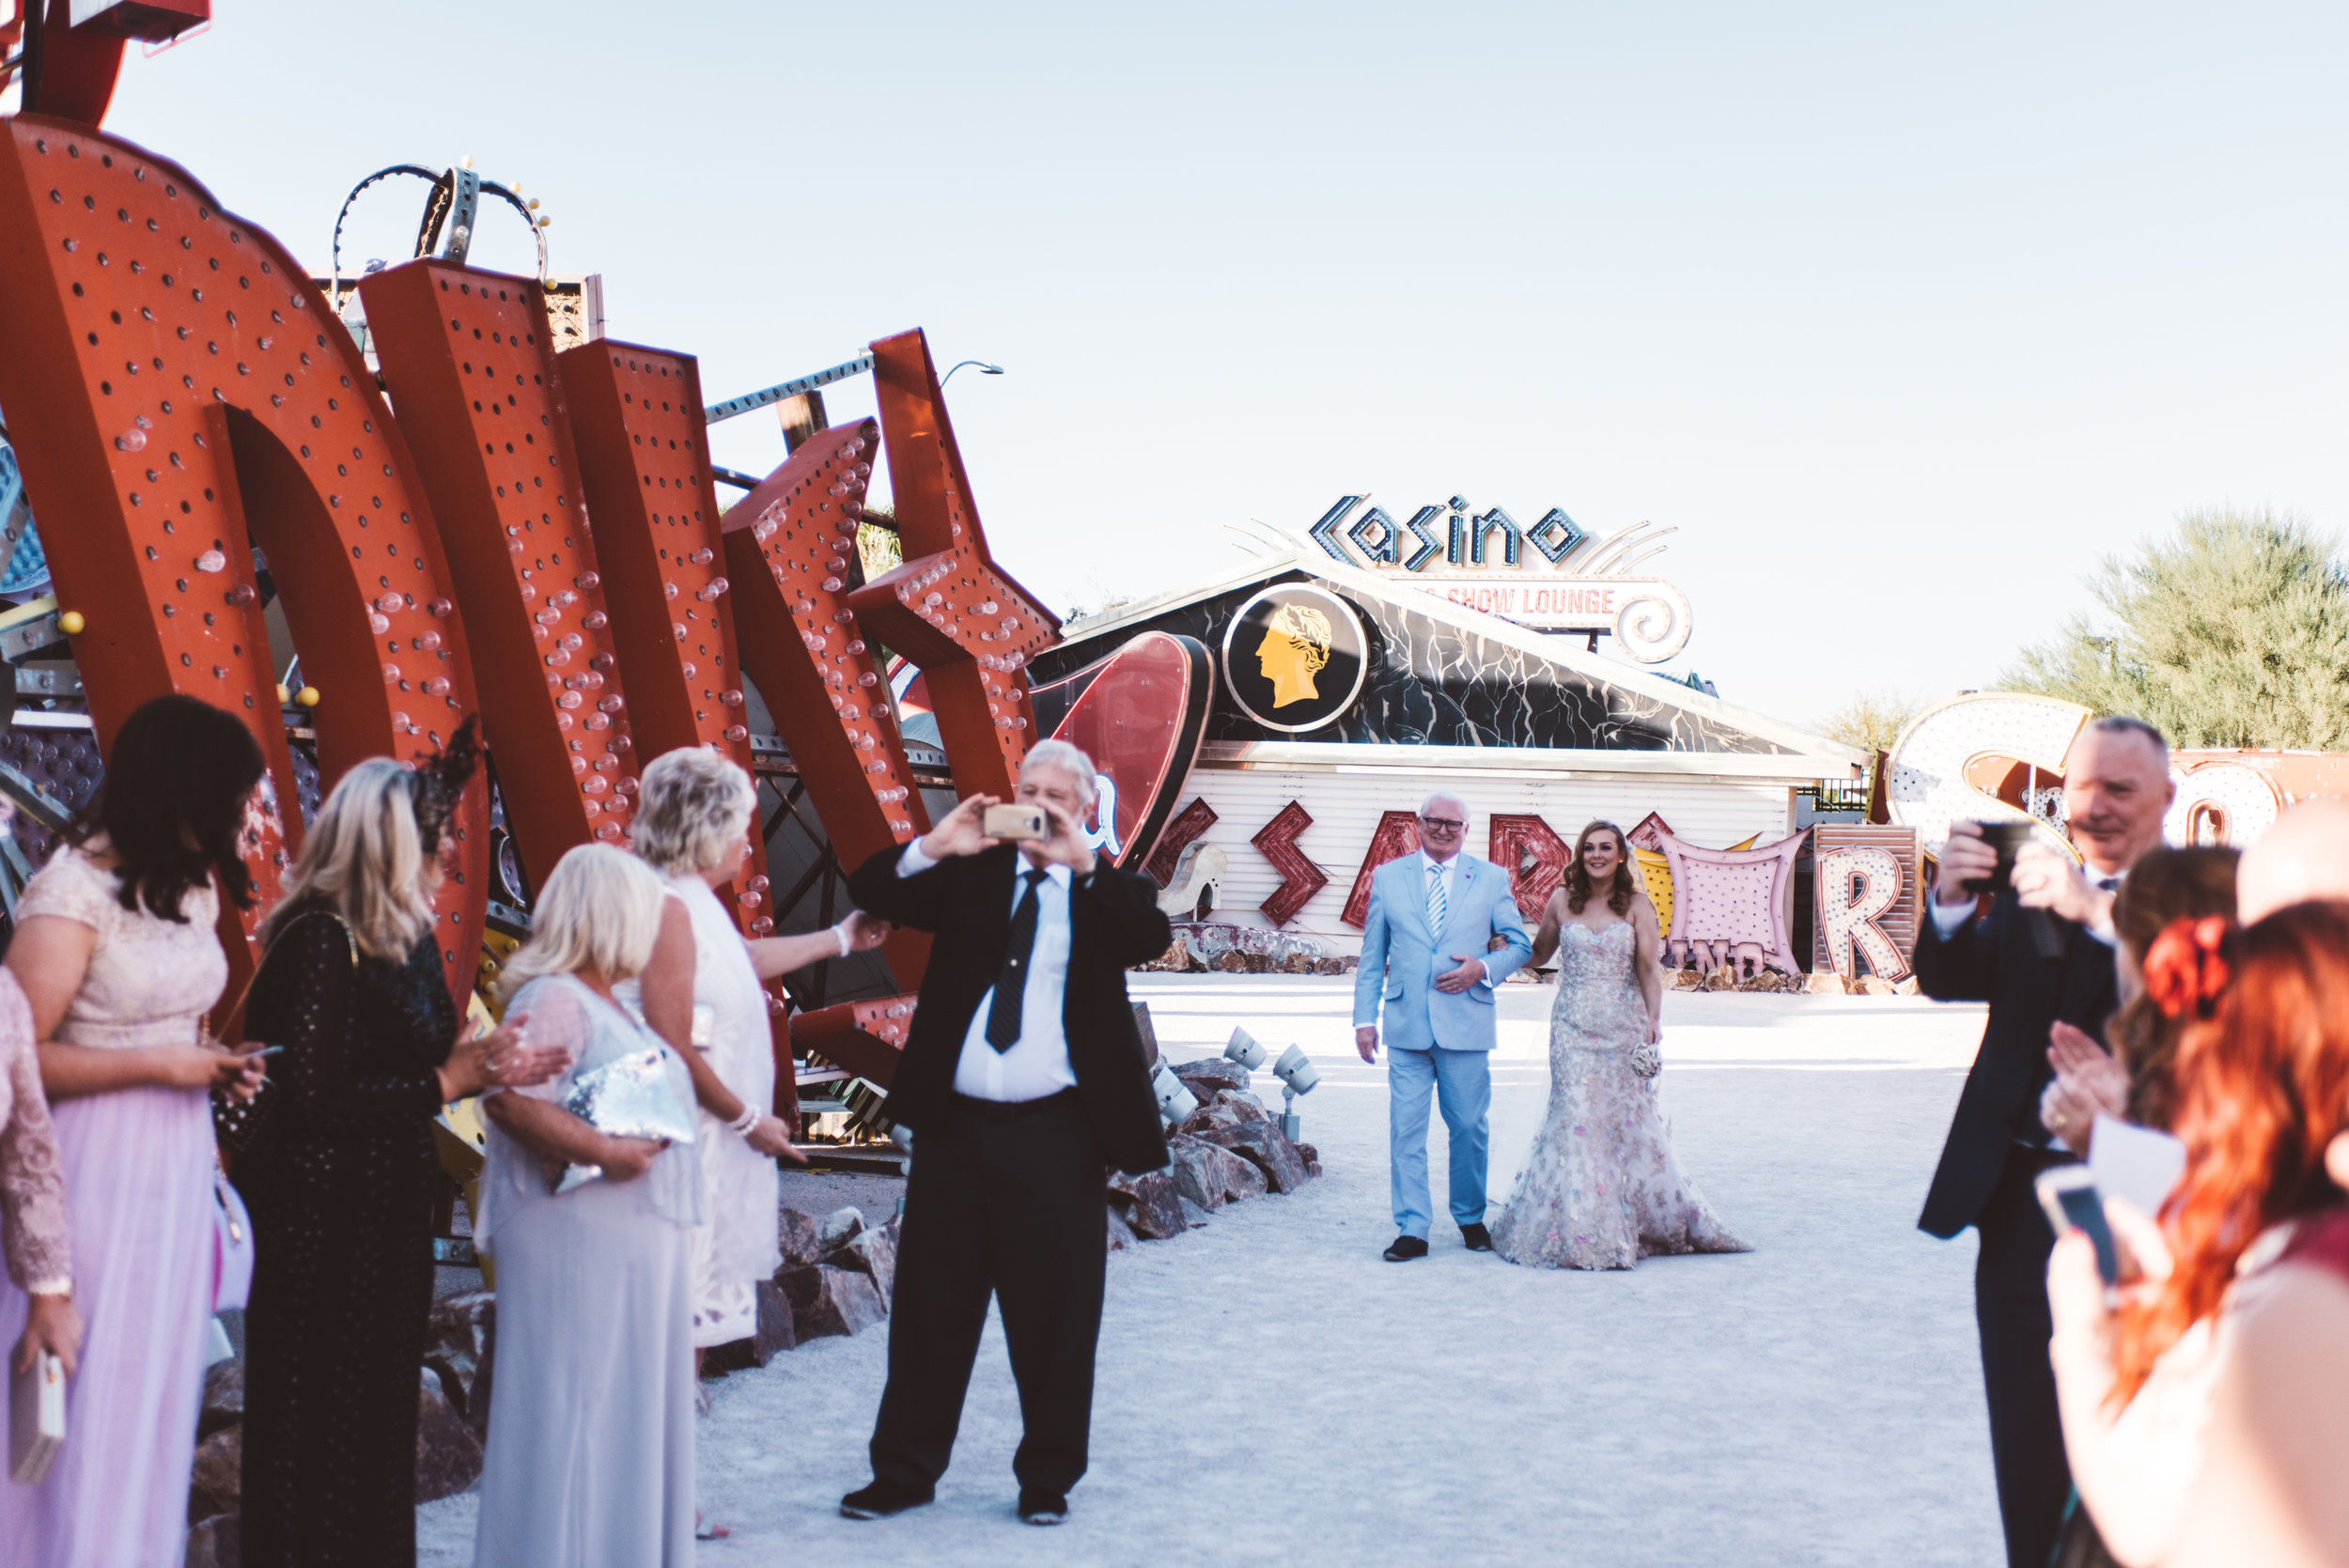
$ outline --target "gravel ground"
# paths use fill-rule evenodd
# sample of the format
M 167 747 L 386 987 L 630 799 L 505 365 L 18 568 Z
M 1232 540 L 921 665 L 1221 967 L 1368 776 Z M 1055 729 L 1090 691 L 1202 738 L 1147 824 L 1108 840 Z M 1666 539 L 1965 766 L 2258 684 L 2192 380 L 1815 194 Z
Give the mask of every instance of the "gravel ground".
M 1463 1250 L 1441 1221 L 1428 1261 L 1389 1265 L 1384 1074 L 1351 1056 L 1346 981 L 1280 976 L 1136 976 L 1170 1058 L 1212 1054 L 1237 1023 L 1276 1049 L 1296 1040 L 1323 1066 L 1323 1085 L 1299 1106 L 1327 1174 L 1301 1193 L 1232 1206 L 1201 1230 L 1112 1257 L 1095 1414 L 1093 1466 L 1061 1530 L 1026 1529 L 1012 1517 L 1018 1409 L 998 1326 L 989 1325 L 955 1459 L 934 1507 L 874 1525 L 837 1518 L 835 1498 L 867 1478 L 863 1451 L 883 1375 L 886 1329 L 821 1342 L 717 1383 L 698 1451 L 702 1503 L 737 1534 L 700 1549 L 703 1563 L 774 1564 L 877 1554 L 925 1564 L 1414 1563 L 1994 1564 L 2000 1555 L 1970 1307 L 1971 1239 L 1936 1243 L 1912 1226 L 1982 1017 L 1912 999 L 1668 995 L 1663 1087 L 1683 1163 L 1752 1254 L 1654 1260 L 1626 1274 L 1532 1272 Z M 1493 1120 L 1493 1194 L 1502 1201 L 1545 1101 L 1547 986 L 1504 989 Z M 421 1560 L 468 1563 L 475 1497 L 465 1494 L 420 1510 Z M 856 1177 L 796 1178 L 801 1207 L 875 1206 Z

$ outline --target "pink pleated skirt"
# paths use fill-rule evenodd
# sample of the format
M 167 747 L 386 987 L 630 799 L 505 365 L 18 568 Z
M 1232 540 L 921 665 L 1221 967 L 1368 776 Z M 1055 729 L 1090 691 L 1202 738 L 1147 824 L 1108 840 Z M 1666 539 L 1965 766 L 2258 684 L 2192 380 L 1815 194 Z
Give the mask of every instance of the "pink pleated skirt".
M 78 1370 L 68 1389 L 68 1438 L 43 1483 L 21 1487 L 0 1475 L 0 1563 L 11 1568 L 177 1568 L 181 1561 L 213 1281 L 211 1205 L 214 1138 L 209 1097 L 204 1092 L 144 1087 L 52 1103 L 70 1220 L 75 1303 L 86 1326 Z M 27 1303 L 23 1294 L 0 1279 L 0 1345 L 12 1347 L 23 1329 Z

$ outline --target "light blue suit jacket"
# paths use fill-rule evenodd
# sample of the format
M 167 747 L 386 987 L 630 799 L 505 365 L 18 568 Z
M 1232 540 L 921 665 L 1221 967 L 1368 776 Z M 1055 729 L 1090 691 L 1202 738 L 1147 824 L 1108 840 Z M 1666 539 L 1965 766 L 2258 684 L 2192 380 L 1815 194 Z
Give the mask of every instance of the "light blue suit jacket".
M 1381 1001 L 1386 1010 L 1382 1039 L 1392 1048 L 1490 1051 L 1497 1044 L 1493 987 L 1531 957 L 1531 941 L 1516 907 L 1509 877 L 1499 868 L 1462 852 L 1455 863 L 1444 932 L 1429 930 L 1424 859 L 1415 851 L 1375 871 L 1355 989 L 1354 1020 L 1357 1027 L 1378 1022 Z M 1481 958 L 1486 980 L 1456 995 L 1437 990 L 1435 979 L 1455 968 L 1454 954 Z M 1492 935 L 1503 937 L 1509 945 L 1498 953 L 1486 951 Z

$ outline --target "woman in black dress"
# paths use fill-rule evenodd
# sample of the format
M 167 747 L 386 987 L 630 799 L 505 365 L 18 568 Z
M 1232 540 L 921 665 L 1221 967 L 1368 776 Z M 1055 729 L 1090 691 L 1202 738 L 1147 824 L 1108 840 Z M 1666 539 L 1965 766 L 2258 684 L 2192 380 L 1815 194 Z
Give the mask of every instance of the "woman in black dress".
M 433 1118 L 443 1105 L 490 1086 L 541 1082 L 563 1068 L 564 1053 L 524 1046 L 519 1015 L 479 1040 L 459 1042 L 459 1020 L 433 928 L 439 852 L 451 811 L 476 762 L 469 724 L 440 761 L 412 769 L 388 758 L 359 764 L 336 785 L 311 828 L 284 901 L 267 924 L 268 951 L 249 999 L 246 1037 L 285 1048 L 233 1173 L 255 1219 L 256 1272 L 248 1315 L 242 1490 L 242 1560 L 249 1565 L 412 1564 L 420 1364 L 432 1293 Z

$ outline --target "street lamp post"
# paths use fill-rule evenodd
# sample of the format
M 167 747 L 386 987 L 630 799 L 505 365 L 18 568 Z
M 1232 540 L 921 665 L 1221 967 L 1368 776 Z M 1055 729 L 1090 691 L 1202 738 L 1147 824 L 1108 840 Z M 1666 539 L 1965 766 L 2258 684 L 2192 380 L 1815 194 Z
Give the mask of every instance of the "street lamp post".
M 1005 373 L 1002 365 L 968 358 L 953 365 L 940 380 L 941 391 L 946 381 L 958 370 L 966 366 L 976 366 L 983 375 L 999 376 Z

